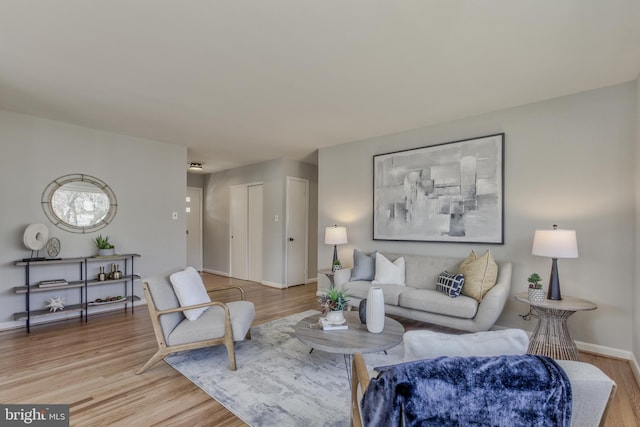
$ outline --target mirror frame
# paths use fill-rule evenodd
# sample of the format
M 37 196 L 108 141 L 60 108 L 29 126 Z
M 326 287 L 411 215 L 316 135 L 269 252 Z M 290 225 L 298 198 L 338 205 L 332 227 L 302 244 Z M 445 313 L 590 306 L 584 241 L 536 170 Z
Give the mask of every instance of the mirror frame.
M 49 221 L 59 228 L 74 233 L 90 233 L 101 229 L 107 226 L 113 219 L 117 212 L 117 200 L 114 192 L 105 182 L 93 176 L 84 174 L 68 174 L 55 179 L 46 187 L 42 194 L 41 201 L 42 208 Z M 105 193 L 109 200 L 109 208 L 104 218 L 95 224 L 90 226 L 77 226 L 63 221 L 55 212 L 52 205 L 52 198 L 56 191 L 64 185 L 73 182 L 85 182 L 93 185 Z

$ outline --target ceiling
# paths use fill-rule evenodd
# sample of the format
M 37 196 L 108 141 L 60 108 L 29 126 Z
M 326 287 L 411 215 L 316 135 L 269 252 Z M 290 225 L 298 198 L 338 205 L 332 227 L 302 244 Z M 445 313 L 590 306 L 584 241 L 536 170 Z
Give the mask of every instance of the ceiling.
M 231 0 L 58 0 L 54 1 L 0 0 L 0 108 L 27 114 L 188 147 L 188 161 L 204 162 L 204 171 L 212 172 L 275 158 L 308 159 L 319 148 L 434 124 L 636 79 L 640 71 L 640 2 L 636 0 L 438 0 Z

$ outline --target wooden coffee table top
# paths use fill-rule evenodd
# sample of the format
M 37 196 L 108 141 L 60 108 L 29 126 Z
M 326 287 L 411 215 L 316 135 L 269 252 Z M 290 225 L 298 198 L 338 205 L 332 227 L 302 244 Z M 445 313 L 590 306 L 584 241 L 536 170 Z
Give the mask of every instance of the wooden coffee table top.
M 404 328 L 400 323 L 386 316 L 384 330 L 380 333 L 376 334 L 368 332 L 366 326 L 359 321 L 358 311 L 345 311 L 344 316 L 349 329 L 324 331 L 316 326 L 322 314 L 317 314 L 304 318 L 295 327 L 295 333 L 299 340 L 312 348 L 331 353 L 345 354 L 364 353 L 371 353 L 389 349 L 401 343 L 403 338 Z

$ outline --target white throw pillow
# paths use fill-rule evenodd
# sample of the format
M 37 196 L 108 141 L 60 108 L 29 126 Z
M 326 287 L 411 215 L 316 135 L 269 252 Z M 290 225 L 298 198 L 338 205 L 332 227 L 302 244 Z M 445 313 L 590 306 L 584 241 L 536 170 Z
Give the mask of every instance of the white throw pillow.
M 529 343 L 529 338 L 526 332 L 520 329 L 506 329 L 495 331 L 486 331 L 474 333 L 455 335 L 435 332 L 427 330 L 415 330 L 406 332 L 403 336 L 405 355 L 405 361 L 425 359 L 431 359 L 443 356 L 453 357 L 458 356 L 462 357 L 475 356 L 481 357 L 486 356 L 513 355 L 526 354 Z
M 199 274 L 193 267 L 188 267 L 184 270 L 170 275 L 170 280 L 181 307 L 211 302 L 210 298 Z M 195 320 L 209 307 L 202 307 L 204 308 L 192 309 L 184 311 L 185 317 L 191 321 Z
M 398 285 L 405 286 L 405 261 L 403 257 L 396 259 L 393 263 L 380 253 L 376 253 L 376 266 L 375 277 L 371 285 Z

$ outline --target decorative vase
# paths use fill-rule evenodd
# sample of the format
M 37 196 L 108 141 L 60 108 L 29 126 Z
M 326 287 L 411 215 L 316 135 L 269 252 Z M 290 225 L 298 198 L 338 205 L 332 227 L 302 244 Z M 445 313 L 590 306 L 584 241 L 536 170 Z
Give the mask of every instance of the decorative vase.
M 360 320 L 362 324 L 366 324 L 366 313 L 367 299 L 365 298 L 360 301 L 358 309 L 359 317 Z
M 368 292 L 366 307 L 366 323 L 368 331 L 372 333 L 381 333 L 384 328 L 385 317 L 384 300 L 384 296 L 381 288 L 377 287 L 371 287 Z
M 345 319 L 344 316 L 343 311 L 339 310 L 341 311 L 329 311 L 326 316 L 327 321 L 332 324 L 339 324 L 344 323 Z
M 533 302 L 540 302 L 544 301 L 544 290 L 541 288 L 537 289 L 533 288 L 529 288 L 528 291 L 528 299 Z

